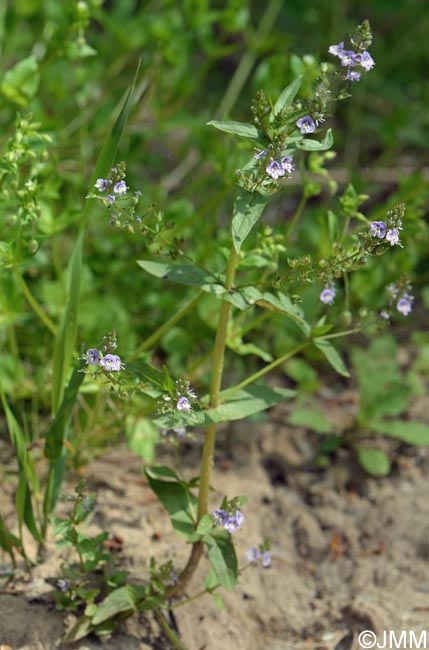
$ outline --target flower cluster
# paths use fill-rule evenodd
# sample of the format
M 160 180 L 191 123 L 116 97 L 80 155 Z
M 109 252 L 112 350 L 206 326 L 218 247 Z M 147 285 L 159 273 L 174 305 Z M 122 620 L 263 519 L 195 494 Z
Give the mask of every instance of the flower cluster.
M 367 50 L 372 41 L 372 35 L 367 21 L 365 21 L 358 29 L 356 34 L 351 40 L 351 46 L 354 49 L 345 49 L 343 41 L 336 45 L 332 45 L 328 48 L 329 53 L 339 58 L 342 67 L 348 69 L 343 79 L 351 81 L 359 81 L 362 73 L 354 68 L 359 68 L 364 71 L 367 72 L 373 68 L 375 64 L 374 60 Z
M 397 244 L 401 246 L 400 237 L 400 232 L 402 229 L 402 220 L 405 214 L 405 208 L 404 204 L 400 204 L 387 212 L 386 221 L 374 221 L 370 223 L 370 236 L 374 238 L 384 239 L 392 246 Z
M 221 525 L 231 534 L 239 530 L 243 524 L 245 520 L 244 516 L 241 511 L 237 509 L 233 512 L 222 509 L 215 509 L 212 514 L 213 520 L 216 525 Z
M 117 198 L 125 195 L 129 189 L 125 181 L 125 174 L 126 168 L 125 163 L 119 163 L 117 166 L 112 168 L 108 179 L 98 178 L 94 186 L 100 193 L 107 192 L 105 199 L 106 203 L 111 205 L 115 202 Z
M 390 301 L 396 306 L 396 310 L 405 316 L 412 312 L 414 297 L 411 293 L 412 289 L 411 285 L 405 278 L 401 278 L 398 282 L 390 284 L 386 288 L 390 295 Z M 386 321 L 389 317 L 389 313 L 385 310 L 380 314 Z
M 93 366 L 98 366 L 107 372 L 117 372 L 124 368 L 124 364 L 122 363 L 121 358 L 117 355 L 111 354 L 109 353 L 103 356 L 99 349 L 91 348 L 87 350 L 85 357 L 86 364 Z
M 286 175 L 290 176 L 295 168 L 293 164 L 293 160 L 291 156 L 287 156 L 282 158 L 280 163 L 273 159 L 271 161 L 266 168 L 266 173 L 270 176 L 275 180 Z
M 320 294 L 319 298 L 320 298 L 321 302 L 327 305 L 332 305 L 335 299 L 336 294 L 336 290 L 335 285 L 331 284 L 330 285 L 326 285 L 325 287 Z
M 170 390 L 169 393 L 164 395 L 158 402 L 158 413 L 163 416 L 169 416 L 164 424 L 165 428 L 161 431 L 163 436 L 168 436 L 172 432 L 179 438 L 184 437 L 187 432 L 184 424 L 186 423 L 182 418 L 178 417 L 178 413 L 190 417 L 194 406 L 198 399 L 195 391 L 191 388 L 189 380 L 185 378 L 181 378 L 175 382 L 174 389 Z
M 264 549 L 264 545 L 261 545 L 259 548 L 253 547 L 246 552 L 246 556 L 248 560 L 251 564 L 256 564 L 261 558 L 263 568 L 267 568 L 271 567 L 271 557 L 269 551 Z
M 95 348 L 89 348 L 86 352 L 83 358 L 87 366 L 97 367 L 106 372 L 118 372 L 124 368 L 124 365 L 119 356 L 113 353 L 117 347 L 117 339 L 115 331 L 111 331 L 103 337 L 101 349 Z

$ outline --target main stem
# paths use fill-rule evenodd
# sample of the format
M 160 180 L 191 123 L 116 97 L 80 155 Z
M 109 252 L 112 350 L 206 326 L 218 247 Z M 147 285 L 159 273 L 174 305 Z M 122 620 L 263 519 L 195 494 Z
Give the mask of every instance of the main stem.
M 218 324 L 213 353 L 209 403 L 211 408 L 216 408 L 219 404 L 219 400 L 223 371 L 227 333 L 231 304 L 223 300 L 220 307 Z M 202 456 L 200 472 L 200 481 L 198 499 L 198 522 L 207 512 L 210 483 L 216 436 L 216 424 L 212 423 L 207 426 Z M 186 566 L 180 576 L 179 583 L 170 588 L 165 595 L 167 599 L 182 591 L 192 576 L 198 564 L 203 552 L 203 542 L 197 542 L 193 544 L 190 557 Z M 226 271 L 225 286 L 226 291 L 230 291 L 233 285 L 238 258 L 236 249 L 232 246 Z

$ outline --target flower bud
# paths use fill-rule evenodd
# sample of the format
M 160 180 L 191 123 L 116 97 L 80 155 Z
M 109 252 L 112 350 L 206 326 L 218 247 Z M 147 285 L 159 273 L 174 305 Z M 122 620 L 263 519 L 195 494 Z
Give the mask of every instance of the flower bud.
M 39 247 L 39 245 L 36 239 L 32 238 L 34 239 L 29 240 L 27 244 L 27 247 L 30 254 L 34 254 L 38 251 Z

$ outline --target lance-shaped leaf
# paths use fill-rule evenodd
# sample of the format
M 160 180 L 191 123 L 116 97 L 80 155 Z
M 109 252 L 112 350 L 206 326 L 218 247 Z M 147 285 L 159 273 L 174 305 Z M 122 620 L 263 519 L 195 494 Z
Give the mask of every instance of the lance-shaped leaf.
M 227 301 L 242 310 L 247 308 L 247 303 L 238 292 L 227 292 L 224 287 L 221 280 L 217 281 L 215 277 L 208 272 L 195 265 L 187 264 L 182 265 L 148 260 L 140 260 L 136 263 L 147 272 L 156 277 L 186 285 L 197 286 L 203 290 L 219 299 Z
M 277 313 L 283 314 L 292 319 L 306 336 L 309 336 L 311 329 L 310 325 L 306 322 L 302 311 L 297 305 L 293 304 L 289 297 L 285 294 L 280 292 L 276 295 L 269 292 L 261 292 L 255 287 L 247 287 L 240 292 L 251 306 L 255 304 L 265 309 L 273 311 Z
M 324 139 L 321 141 L 319 141 L 307 138 L 303 139 L 296 144 L 297 149 L 308 151 L 322 151 L 327 150 L 331 148 L 333 144 L 333 139 L 332 130 L 328 129 Z
M 330 342 L 322 338 L 316 338 L 312 341 L 317 348 L 325 357 L 332 367 L 340 374 L 348 378 L 350 375 L 341 358 L 338 352 Z
M 358 461 L 365 471 L 372 476 L 379 477 L 385 476 L 389 474 L 391 465 L 389 457 L 381 450 L 374 448 L 365 447 L 364 445 L 356 445 L 355 447 L 358 457 Z
M 159 498 L 169 514 L 171 522 L 175 531 L 180 535 L 186 538 L 191 537 L 195 530 L 195 516 L 197 505 L 197 501 L 194 495 L 190 492 L 189 488 L 185 482 L 176 480 L 172 477 L 173 480 L 166 480 L 158 478 L 159 475 L 166 476 L 166 472 L 160 472 L 159 468 L 155 467 L 151 469 L 145 468 L 145 474 L 151 488 Z
M 240 187 L 234 204 L 232 224 L 232 234 L 234 246 L 237 252 L 240 252 L 241 247 L 250 232 L 261 216 L 264 209 L 267 203 L 267 198 L 256 192 L 250 193 Z
M 247 123 L 243 123 L 231 121 L 214 121 L 207 122 L 207 125 L 212 126 L 217 129 L 227 133 L 251 139 L 258 139 L 262 138 L 262 133 L 253 125 Z
M 129 613 L 137 611 L 137 606 L 139 598 L 138 593 L 131 585 L 125 585 L 114 590 L 99 604 L 96 612 L 91 621 L 94 626 L 114 617 L 115 616 L 120 613 Z
M 292 103 L 301 85 L 302 81 L 302 75 L 300 75 L 285 88 L 281 93 L 274 106 L 274 115 L 276 115 L 282 111 L 288 108 Z
M 296 395 L 296 391 L 282 388 L 272 388 L 262 385 L 257 386 L 250 386 L 233 394 L 230 400 L 221 403 L 219 407 L 204 411 L 206 423 L 221 422 L 226 422 L 245 418 L 267 409 L 287 399 L 290 399 Z M 229 391 L 224 391 L 225 395 Z M 222 401 L 222 392 L 220 397 Z

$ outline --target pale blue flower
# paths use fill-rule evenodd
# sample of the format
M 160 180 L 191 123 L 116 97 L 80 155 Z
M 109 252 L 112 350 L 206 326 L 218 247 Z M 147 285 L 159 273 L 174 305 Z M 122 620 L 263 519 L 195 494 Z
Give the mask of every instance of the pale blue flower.
M 319 297 L 322 302 L 327 305 L 332 305 L 334 301 L 336 294 L 336 290 L 334 286 L 327 286 L 321 292 Z
M 266 172 L 275 180 L 285 175 L 285 171 L 281 165 L 277 162 L 277 161 L 273 160 L 272 161 L 266 168 Z
M 99 365 L 102 366 L 106 371 L 113 372 L 117 372 L 119 371 L 124 367 L 119 356 L 111 354 L 107 354 L 100 360 Z
M 315 130 L 316 126 L 314 121 L 311 116 L 308 115 L 301 118 L 296 122 L 296 126 L 300 129 L 300 133 L 303 134 L 313 133 Z
M 122 195 L 127 193 L 128 188 L 124 180 L 121 180 L 114 185 L 113 190 L 115 194 Z
M 176 405 L 177 410 L 181 411 L 185 413 L 189 412 L 192 408 L 191 404 L 187 397 L 180 397 Z
M 97 189 L 101 192 L 105 191 L 109 183 L 109 181 L 105 179 L 99 178 L 96 182 L 94 186 Z
M 386 223 L 383 221 L 374 221 L 370 223 L 370 235 L 373 237 L 377 237 L 381 239 L 383 239 L 386 233 Z

